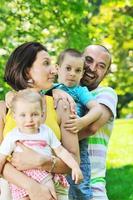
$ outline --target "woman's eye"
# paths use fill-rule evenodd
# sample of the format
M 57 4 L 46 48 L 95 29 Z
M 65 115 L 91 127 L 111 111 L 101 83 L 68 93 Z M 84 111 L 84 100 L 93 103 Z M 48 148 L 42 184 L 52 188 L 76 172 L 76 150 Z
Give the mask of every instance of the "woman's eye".
M 43 64 L 45 65 L 49 65 L 51 63 L 48 61 L 44 61 Z

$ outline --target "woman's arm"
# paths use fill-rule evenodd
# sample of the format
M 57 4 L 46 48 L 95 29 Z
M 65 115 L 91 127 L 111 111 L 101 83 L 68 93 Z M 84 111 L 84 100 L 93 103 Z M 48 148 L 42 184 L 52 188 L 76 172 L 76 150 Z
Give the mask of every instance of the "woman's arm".
M 71 132 L 66 130 L 64 127 L 65 123 L 67 122 L 69 118 L 71 113 L 70 112 L 69 105 L 66 101 L 66 108 L 67 108 L 64 113 L 63 103 L 64 102 L 60 101 L 58 103 L 57 110 L 56 108 L 58 116 L 60 120 L 61 136 L 62 137 L 61 140 L 63 147 L 67 149 L 72 155 L 79 164 L 80 162 L 79 149 L 79 145 L 78 134 L 76 133 Z
M 6 113 L 6 105 L 4 101 L 0 101 L 0 144 L 2 142 L 3 138 L 3 134 L 4 124 Z
M 23 151 L 21 152 L 15 152 L 13 153 L 11 162 L 13 166 L 15 166 L 18 170 L 22 170 L 34 168 L 38 168 L 43 169 L 49 172 L 51 172 L 51 168 L 53 173 L 70 173 L 70 169 L 61 159 L 56 157 L 54 161 L 54 169 L 53 166 L 53 157 L 48 156 L 40 154 L 30 148 L 29 148 L 25 146 L 19 142 L 16 144 L 19 145 Z
M 52 198 L 51 194 L 47 187 L 38 183 L 34 180 L 27 176 L 21 172 L 15 169 L 10 163 L 6 163 L 4 168 L 3 171 L 4 178 L 10 182 L 18 186 L 19 187 L 24 188 L 28 193 L 31 200 L 44 200 L 44 196 L 46 200 L 54 200 L 54 198 Z

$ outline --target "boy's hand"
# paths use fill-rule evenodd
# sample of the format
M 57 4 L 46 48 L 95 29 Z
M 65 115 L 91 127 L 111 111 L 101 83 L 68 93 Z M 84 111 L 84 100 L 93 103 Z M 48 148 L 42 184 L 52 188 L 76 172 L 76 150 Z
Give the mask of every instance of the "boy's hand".
M 79 167 L 74 167 L 76 168 L 72 169 L 72 180 L 76 181 L 75 182 L 75 184 L 77 184 L 81 183 L 82 179 L 83 181 L 83 176 L 82 172 Z
M 75 115 L 71 115 L 69 118 L 69 120 L 65 123 L 64 127 L 66 130 L 71 132 L 72 133 L 77 133 L 84 128 L 84 126 L 82 122 L 82 118 L 80 118 L 80 117 Z

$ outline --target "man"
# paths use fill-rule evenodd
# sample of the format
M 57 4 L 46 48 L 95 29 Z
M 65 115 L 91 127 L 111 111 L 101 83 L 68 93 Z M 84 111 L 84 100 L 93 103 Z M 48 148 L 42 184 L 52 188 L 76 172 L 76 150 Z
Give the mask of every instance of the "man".
M 110 68 L 111 62 L 111 56 L 108 50 L 104 47 L 100 45 L 91 45 L 86 48 L 84 52 L 85 62 L 85 73 L 82 79 L 81 84 L 85 86 L 90 90 L 91 90 L 94 95 L 96 99 L 101 105 L 103 109 L 103 113 L 101 118 L 90 126 L 86 132 L 81 136 L 82 138 L 88 136 L 86 135 L 95 134 L 88 138 L 88 145 L 89 145 L 88 149 L 90 158 L 91 168 L 91 187 L 93 192 L 93 196 L 94 200 L 107 200 L 108 198 L 106 193 L 105 184 L 106 162 L 106 157 L 109 139 L 112 131 L 114 118 L 116 117 L 117 96 L 113 89 L 108 87 L 99 87 L 100 82 L 101 82 L 108 73 Z
M 103 112 L 102 116 L 95 122 L 86 128 L 83 132 L 79 134 L 80 142 L 80 150 L 81 162 L 80 166 L 82 170 L 84 177 L 84 181 L 79 185 L 74 185 L 72 180 L 69 177 L 70 186 L 70 190 L 69 194 L 70 200 L 87 200 L 92 199 L 92 194 L 94 200 L 107 200 L 108 198 L 106 193 L 105 184 L 106 160 L 106 156 L 108 144 L 112 129 L 114 119 L 116 115 L 117 96 L 113 89 L 108 87 L 99 87 L 99 85 L 104 78 L 108 73 L 110 68 L 111 62 L 111 56 L 108 50 L 104 46 L 98 45 L 90 45 L 85 49 L 83 54 L 85 58 L 85 72 L 83 77 L 81 81 L 81 85 L 86 86 L 93 94 L 96 98 L 97 101 L 101 104 Z M 88 155 L 90 159 L 91 169 L 91 182 L 89 182 L 89 165 L 86 158 L 87 154 L 86 149 L 86 139 L 88 143 Z M 91 189 L 89 188 L 91 184 Z M 92 192 L 91 191 L 92 188 Z

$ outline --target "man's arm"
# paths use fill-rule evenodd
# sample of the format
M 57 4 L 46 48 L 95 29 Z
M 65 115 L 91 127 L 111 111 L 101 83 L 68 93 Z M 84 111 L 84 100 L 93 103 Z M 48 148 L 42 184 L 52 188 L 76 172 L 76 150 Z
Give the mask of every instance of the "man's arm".
M 86 127 L 86 128 L 79 132 L 79 140 L 83 139 L 87 137 L 96 133 L 100 128 L 106 124 L 111 117 L 113 117 L 113 115 L 110 109 L 106 106 L 102 104 L 101 103 L 102 110 L 102 114 L 100 118 L 96 121 L 90 125 Z

